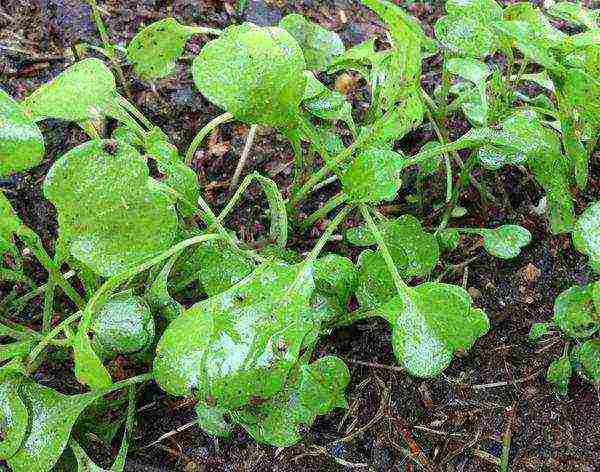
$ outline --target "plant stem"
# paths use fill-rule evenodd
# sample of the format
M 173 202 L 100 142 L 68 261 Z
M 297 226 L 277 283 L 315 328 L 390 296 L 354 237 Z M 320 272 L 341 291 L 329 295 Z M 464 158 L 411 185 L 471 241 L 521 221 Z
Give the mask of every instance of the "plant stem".
M 339 205 L 344 203 L 347 201 L 348 197 L 344 192 L 340 192 L 331 198 L 320 208 L 313 213 L 302 223 L 302 227 L 307 228 L 320 219 L 324 217 L 331 211 Z
M 49 284 L 49 281 L 34 290 L 26 294 L 11 302 L 11 310 L 21 310 L 20 306 L 21 307 L 34 298 L 44 293 Z M 67 280 L 71 278 L 75 275 L 75 271 L 71 270 L 62 275 Z
M 236 188 L 242 172 L 244 168 L 254 141 L 258 127 L 258 125 L 251 125 L 246 141 L 242 154 L 238 163 L 230 184 L 230 189 Z
M 330 239 L 334 232 L 337 228 L 345 219 L 348 215 L 355 207 L 353 205 L 349 205 L 344 207 L 329 224 L 323 234 L 319 239 L 305 260 L 304 264 L 311 264 L 315 261 L 326 244 Z
M 42 265 L 48 271 L 49 275 L 54 281 L 65 293 L 80 309 L 85 305 L 85 301 L 63 276 L 58 266 L 50 257 L 45 250 L 41 241 L 38 235 L 30 229 L 22 225 L 18 233 L 19 238 L 29 247 Z
M 300 137 L 297 133 L 289 137 L 292 147 L 294 155 L 293 166 L 293 180 L 291 193 L 294 194 L 297 192 L 303 177 L 304 165 L 304 159 L 303 152 Z
M 102 19 L 98 5 L 96 0 L 86 0 L 91 7 L 95 22 L 105 49 L 116 72 L 118 77 L 128 96 L 132 95 L 129 84 L 125 78 L 123 71 L 114 53 L 114 47 L 109 38 L 107 30 Z
M 414 156 L 408 158 L 405 162 L 405 167 L 416 164 L 442 154 L 459 150 L 470 146 L 467 143 L 462 141 L 460 139 L 451 143 L 443 144 L 439 145 L 441 146 L 432 147 L 420 152 Z
M 44 336 L 39 342 L 31 351 L 28 356 L 27 361 L 28 366 L 33 366 L 35 361 L 47 345 L 56 337 L 67 327 L 82 316 L 82 312 L 78 311 L 67 318 L 60 323 Z
M 127 280 L 137 275 L 171 257 L 179 253 L 188 247 L 199 243 L 221 239 L 222 236 L 211 234 L 206 234 L 193 237 L 176 244 L 166 251 L 150 259 L 135 267 L 128 269 L 121 273 L 107 280 L 88 302 L 82 313 L 82 320 L 78 328 L 78 333 L 88 330 L 90 326 L 95 312 L 98 305 L 104 302 L 113 290 Z
M 48 282 L 44 297 L 44 303 L 42 319 L 42 333 L 46 334 L 49 330 L 51 325 L 54 309 L 54 304 L 55 282 L 54 277 L 50 277 L 50 279 Z
M 205 137 L 211 132 L 215 129 L 222 124 L 226 123 L 233 120 L 235 118 L 231 113 L 227 112 L 218 116 L 205 125 L 204 127 L 200 129 L 189 146 L 185 158 L 185 163 L 189 166 L 192 162 L 195 156 L 196 151 L 199 146 Z
M 379 249 L 387 265 L 398 293 L 403 299 L 403 300 L 410 299 L 410 288 L 403 280 L 400 275 L 382 235 L 379 229 L 373 220 L 366 205 L 361 203 L 360 209 L 364 219 L 374 236 L 378 244 Z
M 133 116 L 139 120 L 140 122 L 146 126 L 148 130 L 152 129 L 154 126 L 146 117 L 142 112 L 137 109 L 137 107 L 124 97 L 119 94 L 117 98 L 119 104 L 127 111 Z

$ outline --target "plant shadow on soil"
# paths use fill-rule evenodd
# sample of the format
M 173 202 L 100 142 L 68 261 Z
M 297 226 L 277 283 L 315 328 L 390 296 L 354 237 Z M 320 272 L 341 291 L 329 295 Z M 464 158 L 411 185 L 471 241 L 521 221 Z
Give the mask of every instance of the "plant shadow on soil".
M 526 173 L 514 167 L 497 173 L 478 171 L 475 176 L 487 185 L 498 200 L 485 206 L 472 186 L 463 191 L 459 202 L 468 212 L 452 225 L 494 227 L 506 223 L 522 224 L 533 233 L 533 241 L 515 261 L 501 261 L 487 255 L 476 237 L 463 239 L 458 249 L 443 259 L 454 266 L 443 281 L 466 285 L 479 306 L 487 310 L 493 327 L 466 356 L 457 358 L 440 378 L 425 380 L 412 378 L 392 368 L 395 364 L 386 323 L 371 320 L 338 330 L 320 341 L 316 355 L 336 354 L 347 361 L 353 378 L 348 390 L 350 409 L 319 418 L 297 446 L 281 450 L 257 444 L 239 429 L 230 440 L 213 440 L 194 425 L 153 446 L 144 448 L 162 435 L 194 420 L 193 403 L 166 398 L 156 387 L 145 389 L 126 471 L 334 471 L 341 470 L 496 472 L 507 425 L 512 424 L 511 471 L 593 472 L 600 469 L 600 393 L 593 387 L 575 378 L 566 397 L 557 396 L 543 378 L 550 360 L 562 353 L 565 341 L 557 335 L 534 347 L 526 338 L 532 323 L 551 319 L 553 300 L 565 288 L 586 281 L 590 274 L 584 257 L 575 251 L 568 236 L 551 236 L 543 218 L 532 211 L 543 195 Z M 7 0 L 0 3 L 0 41 L 9 47 L 0 51 L 0 86 L 19 99 L 69 65 L 72 56 L 68 45 L 76 41 L 98 42 L 85 2 L 74 0 L 44 0 L 38 3 Z M 175 76 L 160 81 L 154 89 L 136 79 L 126 67 L 136 103 L 150 119 L 163 128 L 182 151 L 198 128 L 220 112 L 193 89 L 185 60 L 179 63 Z M 141 24 L 173 15 L 185 24 L 200 24 L 221 27 L 241 20 L 233 1 L 189 0 L 101 1 L 112 40 L 125 45 Z M 42 236 L 49 249 L 57 235 L 54 209 L 42 196 L 41 183 L 53 160 L 86 138 L 76 127 L 51 120 L 43 125 L 48 149 L 43 165 L 2 183 L 22 219 Z M 348 46 L 384 32 L 377 18 L 353 0 L 303 0 L 298 2 L 250 0 L 242 19 L 272 25 L 288 12 L 300 12 L 338 32 Z M 233 123 L 212 136 L 195 166 L 212 207 L 222 208 L 227 199 L 227 184 L 244 144 L 247 127 Z M 291 150 L 285 141 L 267 130 L 256 140 L 249 169 L 272 174 L 283 189 L 289 186 Z M 259 237 L 267 223 L 262 194 L 253 188 L 226 224 L 249 242 Z M 40 382 L 71 394 L 79 389 L 71 373 L 72 362 L 64 356 L 45 363 L 36 375 Z M 577 194 L 578 211 L 600 196 L 600 156 L 597 151 L 592 160 L 589 190 Z M 441 13 L 441 2 L 411 4 L 410 9 L 429 30 Z M 395 203 L 382 209 L 391 215 L 412 211 L 405 200 L 415 182 L 409 176 Z M 405 152 L 414 153 L 416 145 L 433 136 L 425 125 L 399 144 Z M 425 191 L 429 205 L 444 198 L 442 169 Z M 332 185 L 308 202 L 303 210 L 307 215 L 338 190 Z M 292 241 L 292 248 L 306 250 L 320 233 L 317 227 Z M 357 250 L 341 242 L 329 244 L 329 250 L 356 258 Z M 436 59 L 430 59 L 423 84 L 431 89 L 439 75 L 429 71 L 439 64 Z M 42 301 L 37 297 L 24 312 L 21 322 L 41 311 Z M 427 205 L 423 213 L 426 225 L 434 226 L 440 215 Z M 187 60 L 202 46 L 202 39 L 192 39 L 187 46 Z M 28 269 L 40 284 L 46 277 L 40 268 L 31 263 Z M 364 106 L 365 90 L 353 90 L 355 104 Z M 111 451 L 97 447 L 99 462 L 110 461 Z M 458 135 L 465 129 L 464 117 L 457 116 L 453 127 Z M 414 453 L 418 447 L 431 466 L 423 468 Z M 3 283 L 0 296 L 12 288 Z

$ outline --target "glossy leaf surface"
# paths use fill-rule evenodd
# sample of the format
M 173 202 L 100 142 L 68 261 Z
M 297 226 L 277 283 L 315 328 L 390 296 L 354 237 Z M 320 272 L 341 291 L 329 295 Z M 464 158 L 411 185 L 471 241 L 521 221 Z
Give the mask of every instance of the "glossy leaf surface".
M 306 63 L 306 67 L 311 70 L 320 71 L 326 69 L 331 63 L 334 57 L 338 56 L 345 51 L 343 43 L 338 35 L 334 32 L 324 28 L 318 24 L 311 21 L 299 14 L 294 13 L 286 16 L 280 21 L 279 26 L 289 32 L 296 40 L 302 49 Z
M 0 88 L 0 177 L 9 175 L 16 172 L 24 171 L 41 163 L 45 150 L 43 137 L 38 127 L 22 108 L 10 95 Z
M 23 104 L 35 121 L 51 118 L 56 118 L 73 121 L 80 121 L 97 118 L 103 116 L 112 104 L 116 96 L 116 88 L 114 76 L 108 67 L 103 61 L 93 58 L 88 58 L 74 64 L 65 70 L 50 82 L 41 86 L 25 99 Z
M 105 276 L 112 276 L 144 258 L 167 249 L 174 239 L 178 222 L 176 213 L 169 198 L 152 184 L 146 164 L 136 150 L 128 145 L 109 140 L 93 140 L 76 147 L 60 158 L 49 171 L 44 184 L 44 194 L 57 207 L 61 236 L 69 242 L 71 254 L 99 274 Z
M 577 219 L 573 233 L 573 242 L 577 250 L 587 255 L 593 268 L 600 271 L 600 202 L 594 202 Z
M 294 122 L 299 103 L 302 98 L 306 79 L 303 73 L 306 67 L 302 51 L 296 40 L 286 31 L 278 27 L 262 28 L 247 23 L 242 25 L 227 28 L 222 35 L 206 44 L 193 63 L 192 70 L 195 83 L 198 88 L 209 100 L 232 114 L 240 120 L 252 124 L 266 124 L 274 126 L 286 126 Z
M 136 34 L 127 47 L 127 57 L 133 64 L 134 70 L 139 77 L 145 80 L 159 79 L 170 75 L 174 70 L 176 61 L 181 57 L 186 42 L 193 34 L 192 29 L 180 24 L 175 18 L 165 18 L 147 26 Z
M 303 266 L 288 266 L 273 262 L 266 262 L 240 283 L 225 292 L 198 303 L 169 325 L 158 344 L 154 367 L 155 378 L 163 390 L 174 395 L 184 395 L 194 388 L 198 397 L 221 407 L 230 408 L 247 405 L 253 397 L 269 398 L 281 390 L 288 373 L 297 359 L 305 336 L 317 327 L 311 316 L 310 300 L 313 290 L 312 271 Z
M 531 240 L 531 233 L 526 229 L 517 225 L 505 225 L 493 230 L 487 230 L 484 234 L 484 247 L 489 254 L 502 259 L 510 259 L 518 256 L 521 252 L 521 248 L 529 244 Z
M 589 337 L 595 333 L 600 329 L 600 313 L 595 309 L 593 298 L 593 292 L 594 284 L 585 286 L 574 286 L 563 292 L 556 298 L 554 306 L 554 321 L 561 330 L 570 337 L 581 338 Z

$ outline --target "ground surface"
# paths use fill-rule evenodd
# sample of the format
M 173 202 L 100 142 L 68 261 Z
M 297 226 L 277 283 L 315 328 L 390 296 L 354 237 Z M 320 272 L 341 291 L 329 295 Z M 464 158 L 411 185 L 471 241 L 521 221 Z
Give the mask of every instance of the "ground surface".
M 485 207 L 473 188 L 465 189 L 459 203 L 469 211 L 465 217 L 451 222 L 456 225 L 494 227 L 503 223 L 518 223 L 530 229 L 535 238 L 518 259 L 508 262 L 488 257 L 476 239 L 463 240 L 459 249 L 446 257 L 447 264 L 456 264 L 444 280 L 464 284 L 492 319 L 492 329 L 466 357 L 456 359 L 441 378 L 423 381 L 395 371 L 389 331 L 384 322 L 366 321 L 332 333 L 320 343 L 318 355 L 335 354 L 347 360 L 353 379 L 348 389 L 350 409 L 319 419 L 297 447 L 280 450 L 256 444 L 239 429 L 229 441 L 214 441 L 194 426 L 146 448 L 161 435 L 194 421 L 193 404 L 169 399 L 152 387 L 145 393 L 127 469 L 149 471 L 340 471 L 345 470 L 482 472 L 498 470 L 497 460 L 507 428 L 512 432 L 511 471 L 591 472 L 600 470 L 600 395 L 594 388 L 575 379 L 566 397 L 557 396 L 543 378 L 550 360 L 561 353 L 565 343 L 557 336 L 536 347 L 526 342 L 531 323 L 550 319 L 554 297 L 572 284 L 585 283 L 589 274 L 584 258 L 574 251 L 569 237 L 549 235 L 544 220 L 532 211 L 543 195 L 529 177 L 518 168 L 498 173 L 475 173 L 499 200 Z M 0 86 L 19 99 L 66 67 L 73 60 L 69 44 L 82 41 L 98 44 L 97 34 L 86 7 L 79 0 L 0 0 Z M 198 128 L 220 113 L 195 91 L 183 60 L 176 76 L 159 82 L 154 89 L 134 79 L 126 68 L 137 105 L 184 150 Z M 112 41 L 125 44 L 141 24 L 174 15 L 184 23 L 222 27 L 241 20 L 231 0 L 111 0 L 99 3 L 105 11 Z M 61 153 L 85 139 L 77 127 L 49 121 L 44 126 L 48 154 L 42 167 L 2 183 L 24 221 L 40 234 L 50 249 L 56 234 L 55 212 L 41 194 L 41 183 L 50 165 Z M 295 2 L 251 0 L 242 18 L 261 24 L 274 24 L 287 12 L 301 12 L 339 33 L 348 46 L 383 32 L 378 21 L 354 0 L 300 1 Z M 195 164 L 211 204 L 218 209 L 227 199 L 226 189 L 248 129 L 234 124 L 213 136 Z M 273 174 L 282 187 L 289 185 L 290 149 L 284 140 L 265 130 L 254 147 L 250 168 Z M 250 191 L 241 208 L 227 223 L 248 241 L 261 232 L 265 222 L 261 193 Z M 67 360 L 38 372 L 39 381 L 65 391 L 77 389 Z M 593 157 L 589 191 L 577 194 L 578 210 L 600 197 L 600 156 Z M 414 2 L 407 6 L 429 29 L 440 14 L 440 5 Z M 405 198 L 413 184 L 410 177 L 396 202 L 384 210 L 393 215 L 409 211 Z M 408 154 L 432 132 L 425 126 L 400 145 Z M 443 191 L 442 174 L 426 184 L 427 199 L 438 202 Z M 320 231 L 316 228 L 293 241 L 296 248 L 307 247 Z M 306 206 L 308 212 L 336 191 L 335 185 Z M 426 223 L 435 224 L 440 215 L 427 205 L 423 213 Z M 187 45 L 188 59 L 203 45 L 198 38 Z M 331 245 L 330 250 L 357 256 L 343 243 Z M 24 313 L 25 319 L 39 311 L 39 298 Z M 420 449 L 426 468 L 409 456 Z M 426 74 L 426 87 L 436 82 L 436 73 Z M 457 134 L 465 127 L 459 116 L 455 123 Z M 111 454 L 99 447 L 97 457 L 105 459 Z M 360 104 L 360 89 L 353 98 Z M 427 63 L 435 68 L 436 58 Z

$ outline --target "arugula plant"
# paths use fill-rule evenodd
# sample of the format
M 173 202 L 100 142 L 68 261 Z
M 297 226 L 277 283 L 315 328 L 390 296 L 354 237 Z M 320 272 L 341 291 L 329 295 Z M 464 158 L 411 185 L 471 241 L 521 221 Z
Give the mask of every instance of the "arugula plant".
M 531 240 L 530 231 L 513 223 L 494 228 L 449 227 L 462 186 L 470 181 L 486 199 L 489 193 L 470 173 L 476 165 L 491 169 L 515 165 L 530 172 L 546 193 L 549 229 L 556 233 L 572 232 L 574 245 L 589 257 L 592 268 L 600 267 L 598 203 L 576 218 L 570 186 L 587 187 L 589 158 L 598 139 L 598 15 L 579 7 L 556 3 L 546 14 L 576 23 L 584 31 L 570 36 L 554 28 L 541 10 L 523 2 L 503 9 L 493 0 L 449 1 L 431 39 L 407 12 L 386 0 L 362 0 L 387 26 L 389 47 L 378 50 L 374 38 L 347 50 L 337 35 L 294 13 L 273 27 L 244 23 L 221 30 L 183 25 L 170 17 L 143 28 L 126 47 L 126 57 L 142 80 L 152 81 L 172 74 L 188 39 L 195 35 L 215 35 L 192 61 L 191 74 L 199 91 L 224 112 L 199 130 L 183 156 L 166 135 L 119 93 L 110 67 L 95 57 L 79 61 L 19 103 L 0 90 L 0 176 L 37 166 L 44 156 L 44 140 L 36 123 L 49 118 L 73 121 L 91 138 L 54 161 L 43 184 L 44 195 L 57 209 L 60 235 L 51 257 L 37 235 L 19 220 L 6 196 L 0 193 L 0 244 L 3 280 L 27 281 L 20 250 L 27 245 L 49 274 L 48 282 L 20 299 L 2 303 L 16 312 L 31 295 L 45 294 L 41 332 L 5 319 L 1 324 L 0 377 L 0 457 L 15 470 L 50 470 L 65 459 L 64 449 L 71 448 L 78 470 L 101 470 L 89 459 L 75 422 L 92 406 L 103 405 L 105 395 L 127 386 L 129 393 L 123 444 L 111 470 L 122 471 L 132 425 L 137 385 L 153 380 L 168 394 L 194 396 L 198 423 L 207 434 L 227 437 L 237 424 L 259 442 L 285 447 L 300 441 L 299 426 L 312 424 L 316 417 L 347 406 L 344 392 L 351 378 L 344 361 L 334 356 L 314 358 L 317 339 L 334 328 L 373 317 L 384 318 L 390 325 L 392 346 L 399 364 L 411 375 L 429 377 L 440 374 L 456 355 L 466 352 L 491 328 L 487 317 L 462 287 L 430 280 L 444 252 L 457 248 L 463 234 L 480 237 L 485 250 L 494 257 L 513 259 Z M 288 198 L 271 179 L 253 172 L 244 178 L 223 210 L 217 215 L 203 198 L 192 164 L 201 141 L 216 127 L 234 119 L 255 127 L 271 126 L 288 138 L 294 153 L 294 178 Z M 549 379 L 563 379 L 572 366 L 592 381 L 598 381 L 598 285 L 566 291 L 557 301 L 555 323 L 568 335 L 582 342 L 550 370 Z M 431 229 L 413 214 L 385 217 L 379 207 L 396 199 L 405 176 L 415 167 L 420 180 L 444 167 L 446 188 L 439 225 Z M 252 248 L 224 225 L 227 217 L 253 183 L 264 191 L 271 221 L 268 237 Z M 36 383 L 32 376 L 45 356 L 56 350 L 73 353 L 75 378 L 90 392 L 68 396 Z M 364 113 L 356 113 L 345 94 L 329 89 L 319 78 L 345 71 L 357 73 L 367 85 L 372 100 Z M 331 221 L 308 254 L 302 255 L 287 247 L 288 235 L 331 214 Z M 332 236 L 354 214 L 363 223 L 344 232 L 347 243 L 362 248 L 357 261 L 323 251 Z M 395 144 L 422 124 L 432 127 L 438 138 L 410 157 Z M 341 191 L 301 222 L 300 206 L 314 191 L 337 180 Z M 429 93 L 421 87 L 422 59 L 435 54 L 443 55 L 441 84 Z M 133 358 L 149 372 L 115 382 L 110 364 L 117 355 Z M 77 309 L 53 324 L 54 294 L 60 288 Z M 451 141 L 450 117 L 460 111 L 473 126 L 467 133 Z M 539 83 L 549 94 L 530 97 L 519 91 L 524 81 Z M 101 119 L 118 123 L 111 136 L 103 136 L 94 124 Z M 504 70 L 485 59 L 499 51 L 509 63 Z M 119 74 L 118 48 L 111 48 L 111 63 Z M 193 306 L 181 302 L 188 292 L 196 296 Z M 314 170 L 317 155 L 324 165 Z

